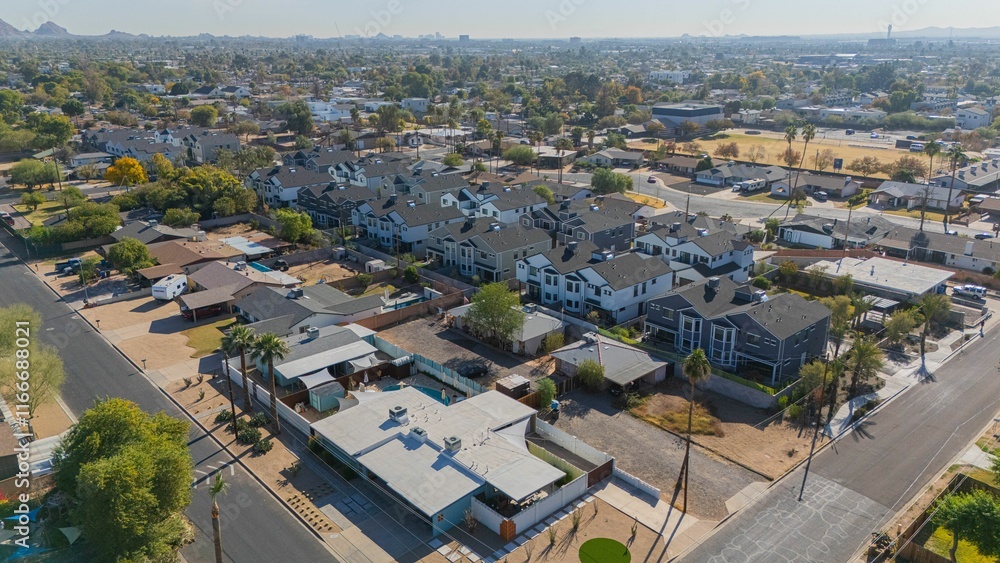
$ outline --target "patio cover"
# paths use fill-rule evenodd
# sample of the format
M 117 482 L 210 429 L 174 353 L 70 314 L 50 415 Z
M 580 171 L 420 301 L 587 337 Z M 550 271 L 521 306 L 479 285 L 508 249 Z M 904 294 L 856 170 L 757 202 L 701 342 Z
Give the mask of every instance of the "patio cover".
M 320 385 L 334 380 L 335 379 L 328 371 L 324 370 L 314 374 L 301 377 L 300 381 L 305 385 L 306 389 L 311 389 Z

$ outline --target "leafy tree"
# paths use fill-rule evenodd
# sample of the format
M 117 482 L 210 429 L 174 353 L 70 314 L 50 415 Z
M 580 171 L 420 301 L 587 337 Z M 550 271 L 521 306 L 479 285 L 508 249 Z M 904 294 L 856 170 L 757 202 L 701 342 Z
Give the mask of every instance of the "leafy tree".
M 412 265 L 405 267 L 403 273 L 403 277 L 406 282 L 412 284 L 419 282 L 420 276 L 416 267 Z
M 303 100 L 298 100 L 293 102 L 282 104 L 277 108 L 277 112 L 285 118 L 287 129 L 299 135 L 309 135 L 314 130 L 314 125 L 308 105 Z
M 594 172 L 591 182 L 593 191 L 597 194 L 624 193 L 633 187 L 634 183 L 632 177 L 626 174 L 617 173 L 605 168 L 600 168 Z
M 700 130 L 700 126 L 696 123 L 691 121 L 685 121 L 681 123 L 682 135 L 687 136 L 692 135 Z
M 956 555 L 960 541 L 965 540 L 974 545 L 981 555 L 988 557 L 1000 557 L 1000 500 L 988 491 L 978 489 L 967 493 L 952 493 L 936 502 L 932 522 L 952 532 L 953 542 L 949 554 L 952 562 L 957 562 Z
M 770 239 L 773 240 L 777 235 L 780 224 L 780 220 L 777 218 L 769 218 L 764 222 L 765 229 L 768 233 Z
M 313 149 L 314 145 L 311 139 L 303 135 L 300 135 L 295 138 L 294 147 L 297 150 L 309 150 Z
M 166 211 L 162 220 L 163 224 L 173 227 L 189 227 L 199 220 L 199 214 L 187 208 L 171 208 Z
M 115 268 L 129 276 L 133 275 L 138 270 L 152 266 L 154 261 L 149 251 L 147 246 L 137 239 L 130 237 L 124 237 L 122 240 L 109 247 L 107 254 L 108 262 L 112 264 Z
M 767 290 L 771 288 L 771 283 L 768 279 L 763 276 L 756 276 L 752 282 L 752 286 L 760 289 Z
M 740 151 L 738 143 L 734 142 L 724 143 L 717 146 L 716 150 L 712 153 L 716 156 L 726 159 L 734 159 L 739 157 Z
M 366 290 L 374 281 L 374 276 L 370 274 L 366 273 L 362 273 L 357 276 L 357 281 L 361 286 L 362 290 Z
M 45 196 L 37 192 L 29 192 L 24 194 L 20 197 L 19 204 L 30 207 L 33 212 L 41 205 L 47 202 Z
M 543 343 L 545 353 L 550 353 L 563 347 L 565 342 L 565 338 L 564 334 L 558 332 L 554 332 L 547 335 L 546 336 Z
M 797 263 L 791 260 L 787 260 L 779 263 L 779 273 L 782 279 L 793 284 L 797 277 L 799 268 Z
M 925 178 L 928 174 L 926 165 L 917 157 L 909 155 L 904 155 L 894 162 L 886 166 L 884 172 L 890 176 L 892 180 L 910 183 L 914 183 L 918 177 Z
M 190 118 L 193 125 L 206 128 L 215 126 L 219 117 L 219 111 L 212 105 L 201 105 L 190 110 Z
M 590 391 L 594 392 L 598 391 L 603 387 L 605 379 L 605 367 L 596 361 L 588 358 L 583 360 L 577 367 L 577 375 L 584 387 Z
M 865 156 L 865 157 L 854 159 L 846 166 L 847 170 L 858 173 L 865 177 L 869 177 L 881 171 L 884 167 L 882 163 L 877 157 L 869 156 Z
M 274 333 L 265 333 L 255 339 L 251 347 L 251 358 L 267 366 L 268 375 L 271 385 L 270 399 L 271 415 L 274 424 L 275 434 L 280 434 L 280 425 L 276 402 L 276 383 L 274 373 L 274 363 L 283 359 L 289 352 L 288 344 Z
M 87 199 L 80 189 L 74 186 L 70 186 L 59 192 L 58 201 L 62 203 L 68 218 L 70 217 L 70 210 L 81 205 L 87 201 Z
M 176 178 L 176 169 L 172 162 L 162 154 L 156 153 L 150 158 L 150 168 L 156 176 L 158 180 L 170 180 Z
M 834 358 L 838 356 L 840 347 L 854 317 L 854 307 L 850 297 L 843 295 L 820 299 L 820 302 L 831 311 L 830 332 L 831 337 L 835 339 L 835 349 Z
M 40 113 L 32 113 L 25 119 L 25 126 L 36 134 L 35 145 L 41 148 L 53 148 L 66 144 L 74 134 L 74 129 L 68 117 L 64 116 L 52 116 Z
M 0 357 L 4 360 L 0 368 L 0 386 L 8 403 L 22 403 L 27 405 L 28 418 L 34 418 L 37 409 L 42 405 L 53 401 L 58 397 L 65 378 L 64 366 L 56 348 L 32 341 L 28 349 L 30 356 L 30 392 L 26 393 L 18 385 L 24 385 L 24 381 L 18 375 L 22 371 L 16 369 L 16 359 L 12 346 L 0 346 Z M 0 309 L 0 318 L 5 319 L 16 315 L 17 308 Z M 29 314 L 15 321 L 27 321 L 37 314 L 28 308 Z M 36 321 L 29 325 L 35 330 L 39 329 L 40 323 Z M 10 335 L 16 334 L 12 325 Z M 0 325 L 6 325 L 6 322 L 0 322 Z
M 511 342 L 514 336 L 523 326 L 525 314 L 520 308 L 520 298 L 518 294 L 509 290 L 506 283 L 492 283 L 484 285 L 472 299 L 471 306 L 465 317 L 465 321 L 480 334 L 484 335 L 491 341 L 500 346 L 504 346 Z
M 76 117 L 85 113 L 85 107 L 79 100 L 71 99 L 64 103 L 61 107 L 62 112 L 69 117 Z
M 883 365 L 884 356 L 876 342 L 867 337 L 862 337 L 855 340 L 847 355 L 847 366 L 851 373 L 851 379 L 849 391 L 849 397 L 857 397 L 857 386 L 863 380 L 867 380 L 874 376 Z
M 913 329 L 920 325 L 922 320 L 917 310 L 908 309 L 895 312 L 884 325 L 886 340 L 891 344 L 897 344 L 910 334 Z
M 457 153 L 449 153 L 443 158 L 442 163 L 448 166 L 454 167 L 461 166 L 464 162 L 463 158 Z
M 711 365 L 703 349 L 697 347 L 683 360 L 682 371 L 691 384 L 691 396 L 689 400 L 689 414 L 685 455 L 682 465 L 684 496 L 682 512 L 687 512 L 687 497 L 690 462 L 690 451 L 693 420 L 693 413 L 697 383 L 706 381 L 712 376 Z
M 189 425 L 162 412 L 155 415 L 146 414 L 134 403 L 121 399 L 98 400 L 94 407 L 85 412 L 63 439 L 54 458 L 54 478 L 57 488 L 72 500 L 71 518 L 91 545 L 107 560 L 164 560 L 173 558 L 187 532 L 183 512 L 190 502 L 190 482 L 193 465 L 187 445 Z
M 10 180 L 12 184 L 21 184 L 27 186 L 29 190 L 46 183 L 52 184 L 55 180 L 54 169 L 37 160 L 31 159 L 23 159 L 10 168 Z
M 236 135 L 244 137 L 248 142 L 251 135 L 256 135 L 260 133 L 260 129 L 259 125 L 252 121 L 246 120 L 238 121 L 231 124 L 227 127 L 228 131 Z
M 0 119 L 8 124 L 15 124 L 19 122 L 21 118 L 21 113 L 25 105 L 23 97 L 17 91 L 10 89 L 4 89 L 0 91 Z
M 528 145 L 516 145 L 503 152 L 503 159 L 510 161 L 519 166 L 530 166 L 534 161 L 535 155 L 533 150 Z
M 815 169 L 821 172 L 832 165 L 835 158 L 834 152 L 830 149 L 823 149 L 814 155 L 813 160 Z
M 121 157 L 105 171 L 105 179 L 109 182 L 119 185 L 132 186 L 148 182 L 148 177 L 144 168 L 136 159 L 129 157 Z
M 533 190 L 537 195 L 545 200 L 550 205 L 555 203 L 555 199 L 552 190 L 545 185 L 539 184 L 534 187 Z
M 304 212 L 300 212 L 287 208 L 283 208 L 276 211 L 276 219 L 281 226 L 279 235 L 283 240 L 293 243 L 298 242 L 310 236 L 313 232 L 312 221 L 309 215 Z
M 536 388 L 539 395 L 539 403 L 542 408 L 548 408 L 551 402 L 556 395 L 557 389 L 553 381 L 550 378 L 546 377 L 536 381 Z

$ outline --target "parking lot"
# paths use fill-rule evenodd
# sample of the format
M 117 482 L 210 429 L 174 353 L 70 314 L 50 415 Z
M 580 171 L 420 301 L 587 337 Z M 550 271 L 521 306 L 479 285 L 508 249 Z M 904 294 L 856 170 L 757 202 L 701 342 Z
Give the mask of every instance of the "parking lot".
M 555 364 L 549 357 L 531 360 L 495 349 L 469 337 L 457 329 L 450 329 L 435 317 L 424 317 L 397 326 L 379 333 L 379 336 L 407 351 L 420 354 L 453 370 L 460 372 L 469 366 L 480 365 L 485 361 L 490 369 L 488 375 L 475 379 L 481 384 L 489 388 L 497 380 L 512 374 L 522 375 L 533 381 L 552 373 Z

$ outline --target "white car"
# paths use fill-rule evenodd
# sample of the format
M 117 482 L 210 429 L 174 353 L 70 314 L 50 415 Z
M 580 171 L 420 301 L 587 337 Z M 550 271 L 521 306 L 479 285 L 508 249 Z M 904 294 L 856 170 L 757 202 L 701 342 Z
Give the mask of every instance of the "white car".
M 953 294 L 963 296 L 984 299 L 987 294 L 987 289 L 982 286 L 968 285 L 957 286 L 953 288 Z

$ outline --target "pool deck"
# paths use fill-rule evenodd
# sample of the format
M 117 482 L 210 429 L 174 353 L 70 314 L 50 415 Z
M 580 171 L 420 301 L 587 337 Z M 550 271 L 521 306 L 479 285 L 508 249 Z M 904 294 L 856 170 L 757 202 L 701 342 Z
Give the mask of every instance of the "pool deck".
M 439 390 L 445 388 L 449 397 L 456 395 L 464 396 L 464 393 L 421 373 L 418 373 L 400 381 L 390 377 L 385 377 L 380 380 L 370 381 L 367 386 L 362 385 L 364 391 L 383 391 L 388 387 L 397 386 L 401 384 L 417 387 L 422 387 Z

